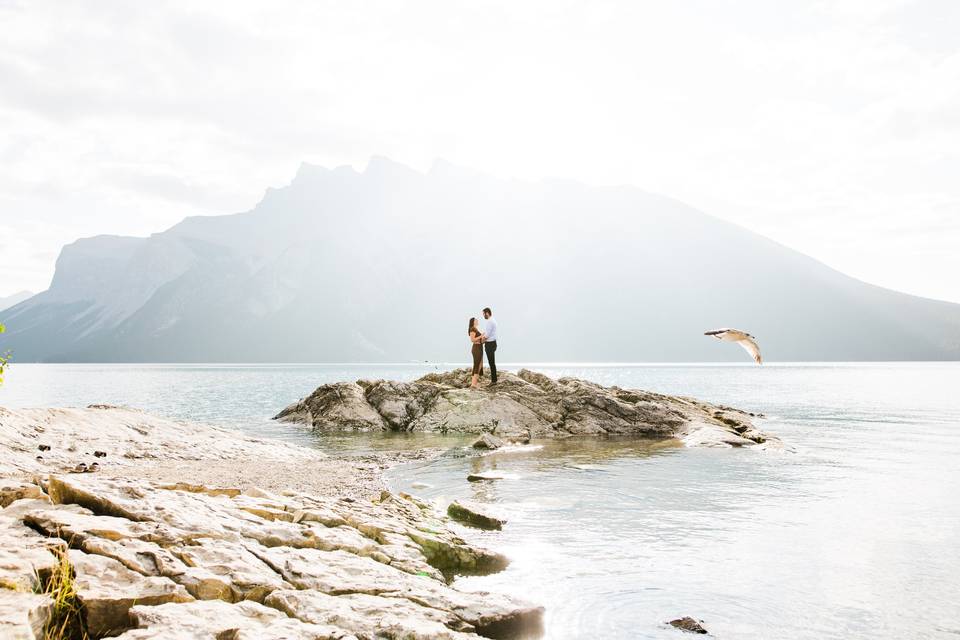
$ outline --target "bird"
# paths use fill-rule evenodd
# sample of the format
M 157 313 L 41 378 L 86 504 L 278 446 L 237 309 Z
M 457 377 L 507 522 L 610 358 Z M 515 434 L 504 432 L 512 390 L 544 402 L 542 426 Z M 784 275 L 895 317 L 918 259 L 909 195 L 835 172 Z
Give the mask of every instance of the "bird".
M 757 364 L 763 365 L 761 353 L 755 337 L 743 331 L 730 328 L 725 328 L 706 332 L 703 335 L 712 336 L 721 341 L 734 342 L 738 344 L 748 352 Z

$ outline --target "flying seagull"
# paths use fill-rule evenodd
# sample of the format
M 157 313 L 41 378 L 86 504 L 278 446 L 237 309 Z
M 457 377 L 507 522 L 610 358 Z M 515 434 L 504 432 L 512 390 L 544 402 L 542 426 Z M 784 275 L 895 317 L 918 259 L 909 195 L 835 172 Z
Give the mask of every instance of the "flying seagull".
M 722 341 L 735 342 L 745 349 L 757 363 L 762 365 L 762 358 L 759 347 L 755 341 L 754 336 L 740 330 L 727 328 L 711 331 L 707 331 L 704 335 L 712 336 Z

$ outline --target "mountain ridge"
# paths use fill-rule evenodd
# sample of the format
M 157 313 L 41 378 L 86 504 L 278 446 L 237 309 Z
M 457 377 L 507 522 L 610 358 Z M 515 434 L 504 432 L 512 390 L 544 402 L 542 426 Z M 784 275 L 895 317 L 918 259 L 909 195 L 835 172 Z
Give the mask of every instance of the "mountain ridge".
M 2 311 L 32 297 L 34 293 L 27 290 L 20 290 L 8 296 L 0 296 L 0 311 Z
M 904 294 L 856 280 L 786 246 L 667 197 L 628 186 L 593 187 L 569 180 L 529 181 L 505 180 L 438 161 L 425 174 L 383 157 L 374 157 L 362 173 L 350 167 L 326 168 L 302 162 L 289 186 L 269 189 L 249 211 L 223 216 L 193 216 L 145 238 L 98 235 L 63 247 L 50 289 L 0 313 L 8 327 L 7 342 L 21 361 L 455 361 L 464 352 L 465 319 L 486 305 L 494 308 L 505 331 L 500 357 L 511 361 L 732 361 L 743 355 L 701 338 L 704 329 L 735 325 L 757 335 L 767 360 L 960 360 L 960 305 Z

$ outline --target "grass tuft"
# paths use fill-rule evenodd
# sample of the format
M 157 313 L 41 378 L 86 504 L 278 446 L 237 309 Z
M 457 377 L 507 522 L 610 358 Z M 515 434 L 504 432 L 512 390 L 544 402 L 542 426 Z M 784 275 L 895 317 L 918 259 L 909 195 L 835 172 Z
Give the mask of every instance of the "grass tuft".
M 58 557 L 58 562 L 42 587 L 42 592 L 50 596 L 53 601 L 53 610 L 44 630 L 43 640 L 90 640 L 87 632 L 84 612 L 75 587 L 75 571 L 70 563 L 67 549 L 57 549 L 52 551 Z

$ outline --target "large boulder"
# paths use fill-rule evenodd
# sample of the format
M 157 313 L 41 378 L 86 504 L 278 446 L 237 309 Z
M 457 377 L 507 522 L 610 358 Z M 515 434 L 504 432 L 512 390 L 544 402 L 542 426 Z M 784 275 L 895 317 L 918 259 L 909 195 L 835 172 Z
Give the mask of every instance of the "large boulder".
M 365 396 L 365 389 L 358 384 L 350 383 L 333 383 L 319 388 L 307 398 L 284 409 L 274 418 L 283 421 L 300 422 L 310 424 L 318 428 L 333 428 L 347 430 L 383 430 L 387 428 L 383 417 L 370 405 Z
M 688 398 L 600 385 L 581 379 L 566 377 L 555 380 L 534 371 L 503 372 L 496 386 L 471 390 L 469 370 L 462 369 L 443 373 L 432 373 L 410 383 L 380 380 L 322 385 L 308 397 L 284 409 L 276 419 L 305 423 L 317 430 L 385 429 L 399 431 L 422 431 L 474 433 L 511 440 L 527 441 L 531 438 L 603 435 L 626 435 L 677 439 L 690 446 L 750 446 L 764 443 L 779 444 L 778 440 L 757 430 L 752 423 L 753 414 Z

